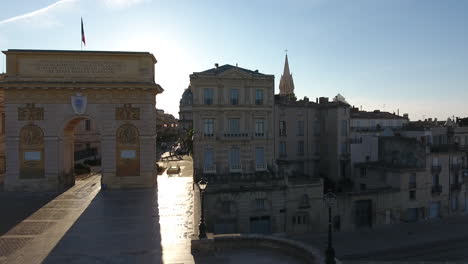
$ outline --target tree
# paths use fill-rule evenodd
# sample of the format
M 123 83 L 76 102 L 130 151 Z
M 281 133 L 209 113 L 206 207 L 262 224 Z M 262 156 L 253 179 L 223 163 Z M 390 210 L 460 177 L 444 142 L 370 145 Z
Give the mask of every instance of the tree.
M 187 149 L 187 153 L 192 156 L 193 156 L 193 140 L 194 132 L 193 128 L 189 130 L 188 130 L 183 140 L 183 144 L 186 149 Z

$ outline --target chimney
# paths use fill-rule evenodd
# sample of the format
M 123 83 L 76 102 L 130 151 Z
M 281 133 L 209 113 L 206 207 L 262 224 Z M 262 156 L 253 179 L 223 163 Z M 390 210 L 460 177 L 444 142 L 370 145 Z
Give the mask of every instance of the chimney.
M 330 98 L 326 97 L 320 97 L 319 99 L 319 103 L 322 104 L 328 103 L 328 99 Z
M 318 98 L 316 98 L 316 102 L 318 105 Z
M 397 114 L 399 117 L 399 109 L 397 109 Z
M 220 68 L 219 67 L 219 64 L 217 63 L 214 64 L 216 69 Z
M 409 119 L 408 113 L 404 113 L 403 116 L 404 118 Z

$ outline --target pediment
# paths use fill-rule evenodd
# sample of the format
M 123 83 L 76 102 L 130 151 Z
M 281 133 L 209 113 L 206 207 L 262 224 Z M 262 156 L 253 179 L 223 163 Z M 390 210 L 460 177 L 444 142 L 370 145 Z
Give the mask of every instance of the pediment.
M 222 77 L 235 78 L 249 77 L 252 76 L 248 73 L 238 68 L 234 67 L 234 68 L 227 70 L 219 74 L 218 76 Z

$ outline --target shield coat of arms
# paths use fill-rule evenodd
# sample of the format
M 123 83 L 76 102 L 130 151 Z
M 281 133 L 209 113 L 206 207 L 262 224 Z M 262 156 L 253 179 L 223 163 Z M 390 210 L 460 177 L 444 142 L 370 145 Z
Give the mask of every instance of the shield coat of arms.
M 82 95 L 79 93 L 75 94 L 77 95 L 71 97 L 71 103 L 75 113 L 80 115 L 85 113 L 87 104 L 87 97 Z

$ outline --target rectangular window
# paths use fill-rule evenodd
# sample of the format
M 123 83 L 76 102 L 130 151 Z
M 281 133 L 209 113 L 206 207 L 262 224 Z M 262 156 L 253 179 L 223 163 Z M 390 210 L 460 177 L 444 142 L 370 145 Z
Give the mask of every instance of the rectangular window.
M 439 184 L 439 175 L 437 174 L 433 174 L 432 177 L 432 182 L 433 186 L 438 186 Z
M 316 136 L 320 136 L 321 132 L 320 132 L 321 130 L 320 121 L 316 120 L 318 121 L 314 121 L 314 135 Z
M 360 168 L 360 177 L 362 178 L 366 178 L 367 174 L 367 169 L 365 168 Z
M 238 105 L 239 103 L 239 89 L 231 89 L 231 104 L 234 105 Z
M 280 142 L 279 151 L 279 155 L 284 157 L 285 155 L 286 157 L 286 142 Z
M 416 191 L 415 190 L 411 190 L 409 193 L 409 199 L 411 200 L 415 200 L 416 198 Z
M 303 156 L 304 154 L 304 141 L 298 141 L 297 146 L 297 153 L 299 156 Z
M 279 126 L 279 132 L 280 136 L 286 136 L 286 121 L 280 121 Z
M 213 103 L 213 89 L 211 88 L 205 88 L 204 91 L 204 104 L 208 105 L 212 105 Z
M 264 120 L 262 119 L 256 119 L 255 122 L 255 136 L 264 136 Z
M 207 136 L 213 136 L 214 132 L 214 119 L 204 119 L 204 135 Z
M 432 166 L 437 167 L 439 165 L 438 158 L 439 157 L 433 157 L 432 162 Z
M 264 148 L 262 147 L 257 147 L 256 150 L 255 156 L 256 164 L 264 164 Z
M 255 104 L 258 105 L 262 105 L 263 103 L 263 90 L 257 89 L 256 91 Z
M 204 163 L 205 167 L 211 167 L 214 163 L 214 149 L 212 148 L 206 148 L 204 152 Z
M 409 188 L 412 189 L 416 188 L 416 174 L 414 173 L 412 173 L 409 178 Z
M 341 154 L 348 154 L 347 142 L 346 144 L 346 142 L 342 142 L 341 145 Z
M 264 210 L 265 208 L 265 199 L 256 199 L 255 202 L 255 208 L 258 210 Z
M 85 119 L 85 129 L 86 131 L 90 131 L 91 129 L 91 120 L 87 119 L 86 121 Z
M 228 128 L 230 133 L 240 133 L 240 119 L 238 118 L 231 118 L 233 119 L 228 119 Z
M 236 147 L 232 148 L 231 147 L 230 154 L 230 162 L 231 168 L 240 168 L 240 149 Z
M 303 120 L 299 120 L 298 122 L 298 126 L 297 130 L 298 128 L 297 135 L 299 136 L 303 136 L 304 134 L 304 122 Z
M 341 135 L 344 136 L 348 136 L 348 124 L 347 120 L 342 120 L 341 123 Z

